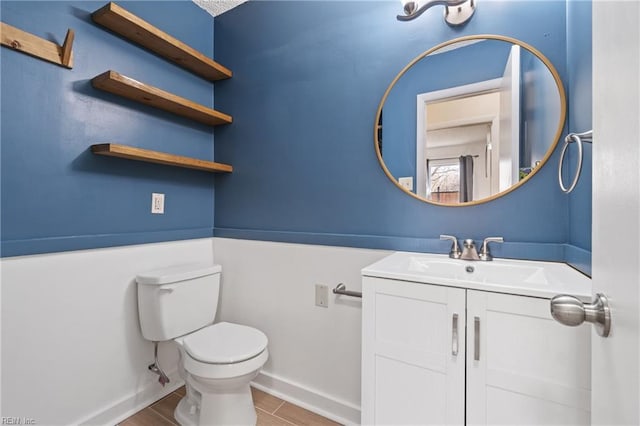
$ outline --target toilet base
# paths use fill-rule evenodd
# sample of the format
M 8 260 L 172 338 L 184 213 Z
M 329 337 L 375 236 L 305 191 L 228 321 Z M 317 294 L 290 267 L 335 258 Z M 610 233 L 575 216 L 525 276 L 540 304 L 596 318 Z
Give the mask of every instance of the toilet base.
M 255 426 L 257 418 L 249 386 L 247 385 L 245 389 L 238 389 L 233 392 L 226 392 L 223 394 L 203 394 L 200 408 L 199 419 L 200 426 L 209 425 L 226 425 L 249 426 Z
M 267 348 L 255 357 L 248 360 L 232 364 L 206 364 L 191 358 L 180 344 L 180 352 L 181 360 L 179 370 L 181 377 L 185 380 L 187 396 L 181 399 L 174 413 L 176 420 L 183 426 L 256 426 L 257 415 L 253 402 L 250 383 L 257 375 L 268 358 Z
M 193 383 L 194 376 L 190 376 L 186 384 L 187 395 L 180 400 L 174 412 L 174 417 L 181 426 L 255 426 L 257 419 L 249 382 L 258 372 L 225 381 L 215 381 L 219 388 L 215 390 L 207 387 L 210 393 L 202 393 L 202 388 L 196 389 L 203 385 L 203 381 L 211 384 L 210 380 L 199 378 L 199 382 Z
M 181 399 L 174 412 L 174 416 L 175 418 L 181 426 L 198 426 L 198 420 L 199 414 L 196 406 L 190 403 L 186 396 Z

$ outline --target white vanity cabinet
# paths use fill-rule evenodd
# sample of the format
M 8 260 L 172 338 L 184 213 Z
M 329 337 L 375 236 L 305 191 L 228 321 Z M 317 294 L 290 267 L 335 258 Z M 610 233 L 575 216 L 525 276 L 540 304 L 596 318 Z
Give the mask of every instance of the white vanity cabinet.
M 550 316 L 548 298 L 523 296 L 375 277 L 363 276 L 362 425 L 425 425 L 429 424 L 448 425 L 590 425 L 590 327 L 572 329 L 557 323 Z
M 465 289 L 403 282 L 384 279 L 365 277 L 363 285 L 362 425 L 428 425 L 463 424 L 465 415 Z
M 466 382 L 466 424 L 471 425 L 590 425 L 591 371 L 591 327 L 570 328 L 555 322 L 550 315 L 549 299 L 479 291 L 467 290 L 467 359 Z

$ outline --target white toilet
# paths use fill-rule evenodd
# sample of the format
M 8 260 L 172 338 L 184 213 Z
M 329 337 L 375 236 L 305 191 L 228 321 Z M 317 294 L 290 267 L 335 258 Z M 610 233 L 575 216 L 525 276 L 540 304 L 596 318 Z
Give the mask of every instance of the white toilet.
M 255 328 L 224 322 L 213 324 L 219 296 L 221 266 L 216 265 L 190 264 L 161 269 L 139 274 L 137 278 L 139 315 L 143 337 L 154 342 L 173 340 L 178 344 L 181 360 L 179 368 L 180 374 L 186 383 L 187 394 L 176 407 L 175 417 L 182 426 L 200 425 L 255 425 L 256 419 L 249 383 L 259 372 L 268 358 L 267 336 Z

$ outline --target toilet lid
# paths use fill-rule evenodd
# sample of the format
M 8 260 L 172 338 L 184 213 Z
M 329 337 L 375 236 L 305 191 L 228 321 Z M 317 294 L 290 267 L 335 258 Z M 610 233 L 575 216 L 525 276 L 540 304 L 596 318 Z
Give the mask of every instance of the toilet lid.
M 184 347 L 187 353 L 196 360 L 207 363 L 226 364 L 241 362 L 254 357 L 264 351 L 267 346 L 268 340 L 265 334 L 258 330 L 251 327 L 226 322 L 222 322 L 201 329 L 185 337 L 183 341 Z

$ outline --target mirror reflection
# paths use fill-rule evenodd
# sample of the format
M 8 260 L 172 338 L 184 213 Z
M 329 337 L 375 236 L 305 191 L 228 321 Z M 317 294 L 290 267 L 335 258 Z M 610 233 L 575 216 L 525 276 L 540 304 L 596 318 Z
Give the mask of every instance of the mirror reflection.
M 376 150 L 386 173 L 400 187 L 425 201 L 448 205 L 456 205 L 488 201 L 506 193 L 523 183 L 541 167 L 553 151 L 563 126 L 565 114 L 565 98 L 558 74 L 546 58 L 530 46 L 513 39 L 498 36 L 462 37 L 432 49 L 414 60 L 397 76 L 388 89 L 378 110 L 376 134 Z

